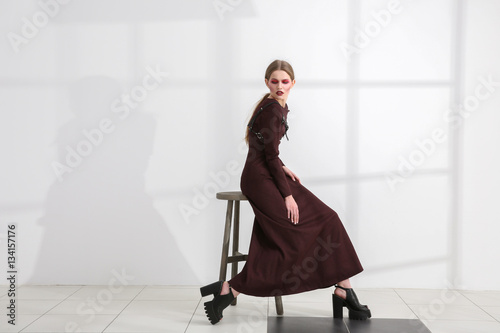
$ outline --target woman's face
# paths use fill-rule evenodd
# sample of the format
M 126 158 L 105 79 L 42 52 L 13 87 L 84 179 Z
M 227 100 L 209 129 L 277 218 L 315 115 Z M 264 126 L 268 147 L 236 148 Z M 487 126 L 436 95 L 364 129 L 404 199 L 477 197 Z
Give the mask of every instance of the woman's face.
M 290 90 L 295 84 L 295 80 L 292 81 L 288 73 L 282 70 L 275 70 L 271 75 L 269 79 L 265 79 L 265 82 L 270 91 L 270 97 L 271 97 L 283 103 L 282 104 L 286 103 Z

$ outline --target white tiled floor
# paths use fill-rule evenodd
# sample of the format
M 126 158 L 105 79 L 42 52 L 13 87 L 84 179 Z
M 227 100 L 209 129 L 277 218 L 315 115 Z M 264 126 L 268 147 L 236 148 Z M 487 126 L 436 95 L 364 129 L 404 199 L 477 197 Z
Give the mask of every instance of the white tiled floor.
M 16 302 L 16 326 L 8 324 L 7 308 L 8 300 L 6 287 L 0 287 L 0 304 L 3 312 L 0 323 L 0 332 L 138 332 L 173 332 L 177 333 L 224 332 L 246 332 L 263 333 L 267 332 L 267 319 L 276 315 L 274 298 L 260 298 L 241 295 L 238 299 L 238 305 L 227 308 L 224 312 L 224 318 L 219 324 L 212 326 L 205 317 L 203 302 L 211 298 L 201 299 L 198 286 L 189 287 L 169 286 L 128 286 L 118 290 L 111 289 L 107 286 L 20 286 L 18 290 Z M 368 304 L 372 311 L 373 318 L 421 319 L 433 333 L 489 333 L 500 332 L 500 291 L 485 292 L 442 290 L 390 289 L 355 289 L 362 303 Z M 331 288 L 301 294 L 282 297 L 286 316 L 332 317 Z

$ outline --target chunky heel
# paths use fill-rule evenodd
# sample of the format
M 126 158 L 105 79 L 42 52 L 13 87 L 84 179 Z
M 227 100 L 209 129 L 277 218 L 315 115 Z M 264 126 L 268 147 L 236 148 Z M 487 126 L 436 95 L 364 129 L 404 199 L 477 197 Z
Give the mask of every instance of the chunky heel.
M 208 301 L 210 302 L 205 302 L 204 305 L 206 315 L 212 325 L 216 324 L 218 322 L 223 318 L 222 313 L 218 314 L 215 309 L 214 306 L 214 302 L 212 301 Z
M 229 293 L 224 295 L 219 294 L 221 293 L 224 281 L 218 281 L 206 286 L 200 288 L 201 296 L 206 296 L 212 294 L 214 296 L 213 300 L 204 303 L 204 307 L 207 317 L 212 325 L 218 323 L 223 317 L 223 310 L 232 303 L 235 299 L 231 288 L 229 288 Z
M 333 295 L 333 302 L 334 318 L 343 318 L 343 312 L 344 300 L 340 297 L 336 295 Z
M 344 288 L 339 286 L 335 286 L 346 291 L 346 299 L 341 298 L 341 297 L 334 294 L 332 295 L 334 312 L 334 318 L 343 318 L 343 307 L 347 307 L 349 314 L 349 319 L 358 320 L 365 320 L 371 317 L 371 312 L 368 306 L 360 304 L 358 299 L 353 289 L 351 288 Z
M 218 281 L 211 284 L 200 288 L 200 290 L 202 297 L 209 296 L 207 295 L 213 294 L 214 297 L 218 295 L 222 291 L 223 281 Z

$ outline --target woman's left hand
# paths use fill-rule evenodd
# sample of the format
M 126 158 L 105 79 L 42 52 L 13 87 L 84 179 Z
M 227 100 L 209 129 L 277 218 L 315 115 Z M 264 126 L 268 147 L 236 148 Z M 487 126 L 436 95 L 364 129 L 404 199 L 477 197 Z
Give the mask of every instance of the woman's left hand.
M 301 185 L 301 182 L 298 176 L 293 172 L 285 166 L 283 166 L 283 169 L 286 175 L 290 177 L 293 181 L 298 181 Z

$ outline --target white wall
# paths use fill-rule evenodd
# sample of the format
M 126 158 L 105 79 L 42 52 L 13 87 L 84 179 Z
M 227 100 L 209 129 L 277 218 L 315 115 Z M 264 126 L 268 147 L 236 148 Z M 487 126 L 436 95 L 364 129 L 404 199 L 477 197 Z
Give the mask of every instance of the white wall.
M 480 3 L 469 1 L 467 5 L 468 20 L 466 36 L 467 43 L 466 64 L 466 91 L 472 92 L 476 85 L 479 77 L 491 76 L 495 82 L 494 91 L 490 97 L 481 102 L 481 106 L 474 110 L 464 124 L 463 161 L 463 247 L 461 248 L 463 285 L 471 289 L 499 289 L 498 277 L 500 270 L 494 263 L 500 254 L 500 243 L 498 239 L 500 217 L 498 213 L 498 206 L 500 179 L 500 164 L 499 151 L 500 135 L 498 128 L 500 121 L 499 107 L 500 103 L 500 68 L 498 61 L 500 54 L 500 45 L 491 42 L 494 31 L 499 31 L 500 23 L 493 13 L 498 12 L 499 1 L 480 1 Z
M 75 1 L 46 7 L 52 16 L 43 14 L 39 1 L 2 2 L 0 13 L 1 48 L 0 77 L 0 143 L 2 158 L 0 197 L 0 248 L 6 249 L 7 225 L 16 223 L 19 279 L 20 284 L 106 284 L 117 272 L 126 273 L 134 284 L 202 284 L 217 279 L 226 204 L 213 198 L 216 191 L 237 190 L 246 152 L 242 140 L 246 122 L 253 105 L 265 92 L 263 77 L 267 64 L 276 58 L 289 60 L 295 68 L 297 83 L 289 100 L 290 141 L 281 142 L 282 160 L 301 176 L 303 183 L 340 214 L 366 270 L 354 279 L 357 286 L 378 287 L 500 289 L 497 277 L 500 270 L 490 263 L 500 252 L 496 236 L 500 231 L 495 203 L 499 179 L 498 110 L 500 99 L 497 85 L 488 95 L 479 77 L 500 81 L 499 49 L 495 42 L 500 1 L 308 1 L 234 1 L 222 10 L 209 1 Z M 247 249 L 253 216 L 249 205 L 242 204 L 242 248 Z M 461 117 L 455 105 L 473 101 L 478 88 L 481 93 L 478 105 Z M 67 165 L 73 162 L 59 180 L 53 164 Z M 7 272 L 7 251 L 0 251 L 0 267 Z M 348 45 L 359 49 L 348 57 L 341 49 Z M 71 149 L 82 151 L 81 160 L 67 154 Z M 28 27 L 34 19 L 40 27 Z M 130 102 L 123 94 L 136 96 Z

